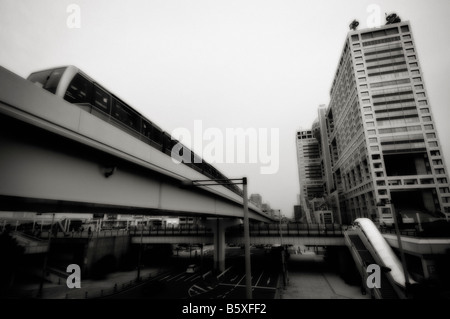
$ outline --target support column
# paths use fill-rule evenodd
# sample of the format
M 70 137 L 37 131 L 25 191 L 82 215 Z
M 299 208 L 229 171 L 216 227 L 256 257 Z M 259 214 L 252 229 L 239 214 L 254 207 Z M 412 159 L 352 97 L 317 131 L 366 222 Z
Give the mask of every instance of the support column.
M 213 230 L 214 234 L 214 270 L 219 273 L 223 272 L 225 269 L 225 247 L 226 249 L 225 232 L 226 228 L 232 226 L 240 224 L 240 219 L 228 219 L 214 218 L 216 219 L 207 220 L 206 222 L 207 226 Z
M 214 231 L 214 268 L 217 272 L 222 273 L 225 269 L 225 244 L 226 246 L 225 239 L 225 232 L 224 221 L 221 219 L 216 219 L 216 223 Z

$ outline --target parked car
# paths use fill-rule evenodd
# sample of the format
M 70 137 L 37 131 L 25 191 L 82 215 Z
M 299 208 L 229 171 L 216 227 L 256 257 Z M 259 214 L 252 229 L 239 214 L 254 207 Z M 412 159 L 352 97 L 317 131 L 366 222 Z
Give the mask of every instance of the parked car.
M 199 271 L 199 266 L 195 264 L 192 264 L 188 266 L 186 270 L 186 273 L 195 273 Z

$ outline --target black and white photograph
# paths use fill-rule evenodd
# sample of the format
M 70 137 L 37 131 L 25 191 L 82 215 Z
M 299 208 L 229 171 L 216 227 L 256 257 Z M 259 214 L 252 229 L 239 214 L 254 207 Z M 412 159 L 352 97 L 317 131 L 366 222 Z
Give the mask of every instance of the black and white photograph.
M 450 128 L 450 2 L 446 0 L 129 0 L 0 0 L 0 298 L 4 301 L 32 301 L 35 306 L 46 300 L 110 300 L 139 300 L 136 306 L 162 307 L 173 317 L 281 317 L 283 307 L 291 314 L 308 305 L 326 308 L 316 300 L 333 300 L 333 307 L 384 300 L 413 300 L 414 306 L 450 299 Z

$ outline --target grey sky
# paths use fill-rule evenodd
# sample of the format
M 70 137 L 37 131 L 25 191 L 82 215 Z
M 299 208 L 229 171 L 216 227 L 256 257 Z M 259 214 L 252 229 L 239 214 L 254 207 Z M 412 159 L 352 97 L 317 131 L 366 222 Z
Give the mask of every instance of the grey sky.
M 384 12 L 395 12 L 405 21 L 410 21 L 433 113 L 448 167 L 450 156 L 449 134 L 450 68 L 450 38 L 447 33 L 450 28 L 450 0 L 412 1 L 355 1 L 235 0 L 220 1 L 216 0 L 87 1 L 0 0 L 0 65 L 24 77 L 34 71 L 50 67 L 71 64 L 77 66 L 168 132 L 180 127 L 193 130 L 195 120 L 202 120 L 203 129 L 216 128 L 225 132 L 226 128 L 261 129 L 278 128 L 280 133 L 279 156 L 280 167 L 277 173 L 268 175 L 260 174 L 260 164 L 213 164 L 228 177 L 248 176 L 249 180 L 249 193 L 261 193 L 263 200 L 290 217 L 300 189 L 299 185 L 295 143 L 295 132 L 300 128 L 309 128 L 316 117 L 318 104 L 328 104 L 330 87 L 351 21 L 356 18 L 360 23 L 359 29 L 364 28 L 371 12 L 367 12 L 368 5 L 375 4 L 380 7 L 384 25 Z M 68 28 L 67 21 L 71 14 L 67 9 L 71 3 L 80 7 L 80 28 Z

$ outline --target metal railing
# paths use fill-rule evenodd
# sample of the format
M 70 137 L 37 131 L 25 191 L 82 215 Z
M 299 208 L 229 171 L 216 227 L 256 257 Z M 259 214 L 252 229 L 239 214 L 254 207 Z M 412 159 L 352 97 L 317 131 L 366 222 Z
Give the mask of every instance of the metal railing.
M 338 224 L 281 224 L 281 228 L 279 224 L 265 224 L 261 225 L 250 225 L 250 235 L 255 237 L 260 236 L 280 236 L 280 235 L 288 237 L 304 236 L 309 237 L 309 236 L 320 237 L 342 237 L 347 226 Z M 240 226 L 231 227 L 226 230 L 226 235 L 239 235 L 243 233 L 243 225 L 238 225 Z
M 190 225 L 182 227 L 176 227 L 174 226 L 170 227 L 156 226 L 145 229 L 141 229 L 135 228 L 129 231 L 130 235 L 135 236 L 141 236 L 139 235 L 146 236 L 213 236 L 213 232 L 211 228 L 199 225 Z

